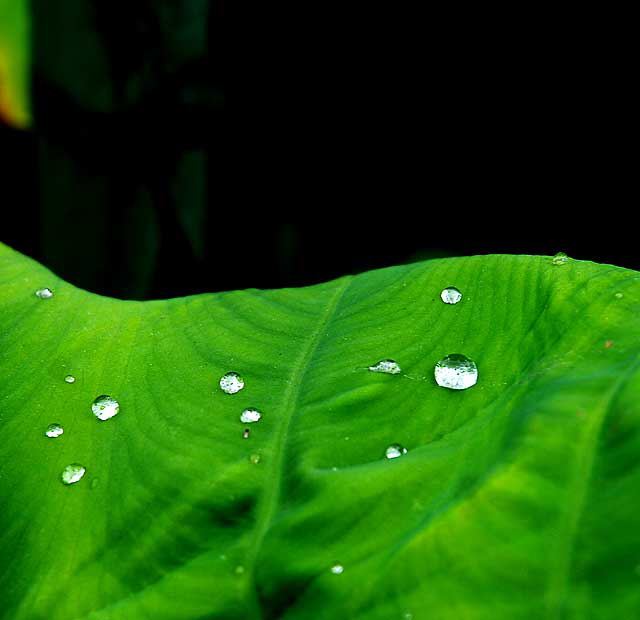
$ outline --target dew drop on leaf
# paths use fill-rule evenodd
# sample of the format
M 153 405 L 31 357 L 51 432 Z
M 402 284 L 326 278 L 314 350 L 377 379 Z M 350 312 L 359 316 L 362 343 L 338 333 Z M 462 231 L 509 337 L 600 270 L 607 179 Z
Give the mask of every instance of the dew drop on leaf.
M 255 453 L 250 455 L 249 460 L 251 464 L 257 464 L 259 463 L 261 459 L 259 454 Z
M 64 430 L 61 424 L 53 423 L 49 425 L 48 424 L 45 434 L 47 437 L 54 438 L 58 437 L 63 434 Z
M 242 412 L 240 416 L 240 421 L 246 424 L 258 422 L 261 418 L 261 412 L 256 409 L 250 408 L 252 409 L 247 409 Z
M 77 482 L 84 476 L 86 471 L 85 467 L 77 463 L 66 466 L 62 472 L 61 476 L 61 480 L 65 485 L 69 485 L 73 484 Z
M 248 429 L 244 429 L 243 435 L 243 439 L 249 439 L 250 435 L 250 429 L 246 428 Z
M 469 388 L 476 384 L 478 376 L 478 370 L 474 361 L 464 355 L 458 354 L 451 354 L 446 356 L 436 364 L 434 373 L 437 384 L 442 387 L 457 390 L 461 390 Z
M 393 360 L 389 359 L 385 359 L 380 361 L 376 364 L 368 367 L 368 370 L 372 372 L 390 374 L 397 374 L 401 373 L 401 369 L 397 362 Z
M 222 391 L 228 394 L 234 394 L 238 392 L 244 388 L 244 381 L 240 375 L 236 372 L 227 372 L 220 380 L 220 387 Z
M 64 379 L 66 383 L 74 383 L 76 379 L 75 378 L 75 377 L 71 375 L 67 375 Z
M 441 293 L 441 298 L 444 303 L 451 304 L 456 304 L 461 301 L 462 297 L 462 293 L 458 289 L 454 287 L 446 287 Z
M 407 449 L 399 444 L 392 444 L 385 450 L 385 455 L 387 459 L 392 459 L 397 458 L 407 453 Z
M 562 252 L 558 252 L 552 259 L 552 264 L 556 266 L 560 266 L 566 264 L 569 260 L 569 258 L 566 253 Z
M 117 400 L 108 395 L 101 395 L 96 398 L 92 405 L 92 410 L 95 416 L 100 420 L 104 421 L 113 417 L 119 413 L 119 404 Z
M 53 292 L 51 289 L 47 288 L 42 288 L 35 291 L 35 294 L 38 298 L 43 299 L 49 299 L 53 297 Z
M 618 292 L 614 294 L 614 297 L 617 299 L 621 299 L 625 296 L 622 294 L 624 293 Z
M 236 575 L 240 575 L 244 574 L 245 570 L 244 566 L 240 565 L 236 566 L 236 567 L 234 571 Z
M 343 573 L 344 569 L 343 565 L 337 563 L 330 567 L 330 569 L 331 573 L 336 575 L 341 574 Z

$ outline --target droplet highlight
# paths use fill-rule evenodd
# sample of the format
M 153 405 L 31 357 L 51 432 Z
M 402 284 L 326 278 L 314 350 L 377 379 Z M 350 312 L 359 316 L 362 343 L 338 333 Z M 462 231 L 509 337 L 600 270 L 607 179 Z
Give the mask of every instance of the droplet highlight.
M 385 359 L 380 361 L 376 364 L 368 367 L 368 370 L 372 372 L 388 374 L 399 374 L 402 372 L 401 368 L 398 363 L 393 360 L 389 359 Z
M 70 384 L 75 382 L 76 381 L 75 377 L 71 375 L 68 375 L 64 377 L 65 382 L 70 383 Z
M 615 298 L 618 299 L 622 299 L 624 296 L 624 294 L 620 292 L 616 292 L 614 295 Z
M 53 424 L 48 425 L 45 432 L 45 435 L 50 438 L 54 438 L 58 437 L 64 433 L 64 429 L 61 425 L 56 423 L 51 423 Z
M 392 444 L 385 450 L 385 455 L 387 459 L 395 459 L 405 454 L 409 451 L 400 444 Z
M 243 389 L 245 385 L 244 381 L 240 375 L 236 372 L 229 372 L 222 376 L 219 383 L 221 390 L 227 394 L 234 394 L 238 392 Z
M 108 395 L 101 395 L 96 398 L 92 405 L 92 411 L 97 418 L 102 421 L 112 418 L 119 413 L 119 404 L 117 400 Z
M 41 288 L 35 291 L 35 296 L 41 299 L 48 299 L 52 298 L 54 294 L 52 290 L 48 288 L 44 287 L 46 288 Z
M 569 258 L 566 253 L 562 252 L 558 252 L 552 259 L 552 264 L 556 266 L 560 266 L 566 264 L 569 260 Z
M 343 565 L 338 563 L 337 563 L 330 567 L 330 569 L 331 573 L 336 575 L 341 574 L 343 573 L 344 569 Z
M 441 291 L 441 299 L 444 303 L 449 304 L 456 304 L 460 302 L 462 298 L 462 294 L 457 288 L 453 287 L 448 287 Z
M 243 439 L 249 439 L 250 435 L 250 429 L 246 428 L 248 429 L 244 429 L 243 435 Z
M 84 476 L 86 471 L 85 467 L 78 463 L 74 463 L 69 465 L 65 467 L 61 474 L 61 480 L 63 484 L 68 485 L 74 484 L 80 480 Z
M 262 415 L 260 411 L 256 409 L 246 409 L 241 413 L 240 417 L 240 421 L 246 424 L 258 422 L 261 419 Z
M 434 372 L 436 381 L 439 386 L 455 390 L 461 390 L 469 388 L 476 384 L 478 376 L 478 370 L 475 362 L 466 356 L 461 354 L 451 354 L 446 356 L 436 364 Z

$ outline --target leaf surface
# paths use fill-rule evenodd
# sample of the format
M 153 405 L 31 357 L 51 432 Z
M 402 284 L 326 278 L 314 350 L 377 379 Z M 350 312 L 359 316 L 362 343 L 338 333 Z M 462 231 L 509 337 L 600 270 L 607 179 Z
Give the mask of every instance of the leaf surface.
M 437 260 L 380 270 L 307 288 L 269 291 L 249 290 L 151 302 L 129 302 L 100 297 L 73 287 L 32 261 L 0 245 L 0 618 L 10 620 L 335 620 L 479 620 L 636 618 L 640 612 L 640 464 L 640 369 L 640 280 L 636 271 L 578 261 L 555 267 L 547 256 L 488 256 Z M 461 392 L 437 386 L 432 372 L 437 361 L 452 352 L 467 355 L 479 365 L 478 384 Z M 92 400 L 103 393 L 118 398 L 119 414 L 99 422 L 91 410 Z M 246 388 L 233 395 L 222 393 L 217 382 L 228 370 L 242 374 Z M 62 469 L 73 462 L 86 466 L 86 476 L 69 487 L 59 482 Z M 399 362 L 402 374 L 371 373 L 366 368 L 387 357 Z M 464 294 L 460 304 L 443 304 L 439 291 L 454 285 Z M 239 414 L 252 406 L 263 412 L 259 423 L 242 425 Z M 386 447 L 398 442 L 408 453 L 392 460 L 384 458 Z M 64 435 L 51 439 L 43 433 L 54 421 L 64 426 Z M 51 299 L 39 299 L 33 292 L 44 286 L 55 292 Z

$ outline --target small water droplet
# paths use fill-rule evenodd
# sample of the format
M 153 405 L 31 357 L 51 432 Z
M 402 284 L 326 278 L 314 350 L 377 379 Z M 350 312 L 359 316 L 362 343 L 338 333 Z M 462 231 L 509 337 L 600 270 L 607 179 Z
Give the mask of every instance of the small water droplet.
M 413 620 L 413 614 L 410 612 L 405 612 L 403 616 L 403 620 Z
M 462 297 L 462 293 L 458 289 L 454 287 L 446 287 L 441 293 L 441 298 L 444 303 L 451 304 L 456 304 L 461 301 Z
M 250 408 L 252 409 L 247 409 L 242 412 L 240 416 L 240 421 L 246 424 L 258 422 L 261 418 L 261 412 L 256 409 Z
M 397 458 L 407 453 L 407 449 L 399 444 L 392 444 L 385 450 L 385 455 L 387 459 L 392 459 Z
M 68 485 L 74 484 L 80 480 L 84 476 L 86 471 L 85 467 L 77 463 L 66 466 L 62 472 L 61 477 L 63 484 Z
M 248 439 L 250 436 L 250 429 L 246 428 L 248 429 L 244 429 L 243 435 L 243 439 Z
M 244 381 L 240 375 L 236 372 L 227 372 L 220 380 L 220 387 L 222 391 L 228 394 L 234 394 L 238 392 L 244 388 Z
M 53 423 L 47 426 L 45 433 L 46 436 L 52 438 L 58 437 L 63 434 L 64 430 L 62 426 L 56 423 Z
M 48 288 L 42 288 L 35 291 L 35 294 L 38 298 L 43 299 L 48 299 L 52 298 L 54 294 L 52 290 Z
M 372 372 L 390 374 L 397 374 L 401 373 L 401 369 L 397 362 L 393 360 L 389 359 L 385 359 L 380 361 L 376 364 L 368 367 L 368 370 Z
M 446 356 L 436 364 L 434 373 L 437 384 L 442 387 L 457 390 L 461 390 L 469 388 L 476 384 L 478 376 L 478 372 L 477 367 L 474 361 L 464 355 L 458 354 L 451 354 Z
M 100 420 L 104 421 L 113 417 L 119 413 L 119 404 L 117 400 L 108 395 L 101 395 L 96 398 L 92 405 L 92 410 L 95 416 Z
M 614 297 L 617 299 L 621 299 L 625 296 L 622 294 L 624 293 L 618 292 L 614 294 Z
M 75 378 L 75 377 L 71 375 L 67 375 L 64 379 L 66 383 L 74 383 L 76 379 Z
M 261 458 L 259 454 L 255 453 L 250 455 L 249 460 L 251 464 L 257 464 L 260 462 Z
M 566 264 L 569 260 L 569 258 L 566 253 L 562 252 L 558 252 L 552 259 L 552 264 L 556 266 L 560 266 Z
M 335 575 L 342 574 L 344 570 L 344 566 L 338 563 L 337 563 L 330 567 L 331 574 L 337 574 Z
M 235 571 L 234 571 L 236 575 L 240 575 L 244 574 L 245 570 L 244 566 L 240 565 L 238 565 L 237 567 L 236 565 Z

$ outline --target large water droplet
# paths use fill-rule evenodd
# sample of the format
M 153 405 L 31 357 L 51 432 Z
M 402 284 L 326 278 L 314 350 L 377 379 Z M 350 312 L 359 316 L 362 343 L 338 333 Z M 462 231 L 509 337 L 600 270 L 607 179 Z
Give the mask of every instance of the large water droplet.
M 392 459 L 397 458 L 407 453 L 407 449 L 399 444 L 392 444 L 385 450 L 385 455 L 387 459 Z
M 47 437 L 54 438 L 58 437 L 63 434 L 64 430 L 62 426 L 56 423 L 51 423 L 53 424 L 48 425 L 47 430 L 46 428 L 45 434 Z
M 84 475 L 86 471 L 85 467 L 77 463 L 66 466 L 62 472 L 61 477 L 62 482 L 66 485 L 70 485 L 75 483 L 79 481 Z
M 250 408 L 252 409 L 247 409 L 242 412 L 240 416 L 240 421 L 246 424 L 258 422 L 261 418 L 261 412 L 256 409 Z
M 458 354 L 450 354 L 443 358 L 436 364 L 434 373 L 437 384 L 443 387 L 456 390 L 461 390 L 466 389 L 476 384 L 478 376 L 478 372 L 477 367 L 474 361 L 464 355 Z
M 113 417 L 119 413 L 119 402 L 109 395 L 102 395 L 97 397 L 92 405 L 92 410 L 95 416 L 100 420 L 104 421 Z
M 339 563 L 335 563 L 330 569 L 331 573 L 336 575 L 341 574 L 343 573 L 344 569 L 343 565 Z
M 35 294 L 38 298 L 43 299 L 49 299 L 53 297 L 53 292 L 51 289 L 47 288 L 42 288 L 35 291 Z
M 75 378 L 75 377 L 71 375 L 67 375 L 64 379 L 66 383 L 74 383 L 76 379 Z
M 240 375 L 236 372 L 227 372 L 220 380 L 220 387 L 222 391 L 228 394 L 234 394 L 238 392 L 244 388 L 244 381 Z
M 552 259 L 552 264 L 556 266 L 560 266 L 566 264 L 569 260 L 569 258 L 566 253 L 562 252 L 558 252 Z
M 456 304 L 461 301 L 462 297 L 462 293 L 458 289 L 454 287 L 446 287 L 441 293 L 441 298 L 444 303 L 451 304 Z
M 380 361 L 375 365 L 368 367 L 368 370 L 372 372 L 390 374 L 399 374 L 402 372 L 400 367 L 396 361 L 389 359 L 385 359 Z

